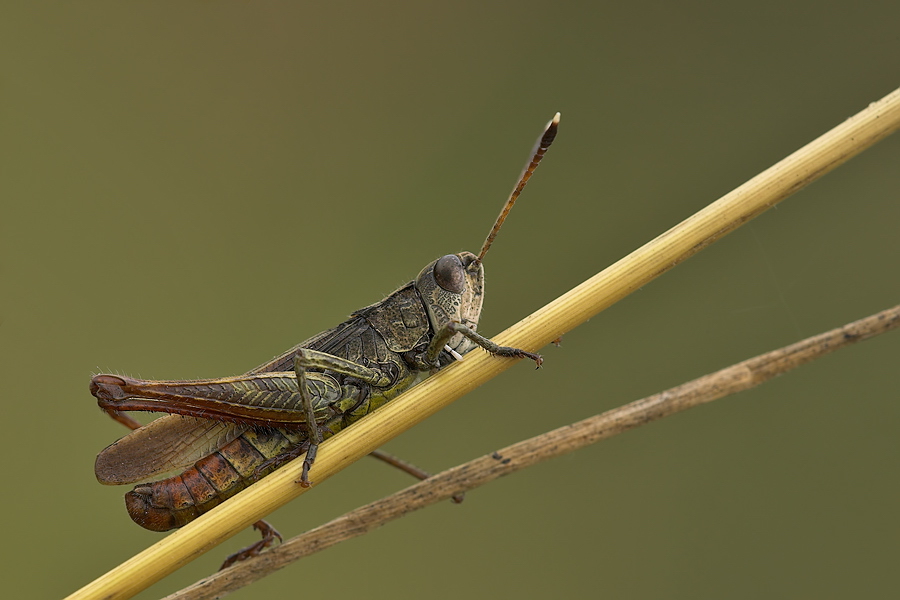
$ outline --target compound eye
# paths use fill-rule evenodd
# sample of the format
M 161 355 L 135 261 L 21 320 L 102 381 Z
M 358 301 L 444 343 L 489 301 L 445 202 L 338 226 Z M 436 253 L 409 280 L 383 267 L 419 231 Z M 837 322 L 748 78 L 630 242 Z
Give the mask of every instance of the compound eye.
M 434 277 L 439 286 L 446 291 L 459 294 L 465 290 L 466 286 L 466 282 L 464 268 L 458 256 L 452 254 L 450 255 L 445 255 L 436 262 L 433 271 Z

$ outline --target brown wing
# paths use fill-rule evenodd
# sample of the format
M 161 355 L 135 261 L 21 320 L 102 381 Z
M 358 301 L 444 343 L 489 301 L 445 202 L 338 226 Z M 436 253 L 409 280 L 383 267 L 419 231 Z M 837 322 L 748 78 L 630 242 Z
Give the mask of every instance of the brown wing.
M 165 415 L 134 431 L 109 446 L 99 453 L 95 462 L 95 474 L 99 482 L 106 485 L 118 485 L 144 482 L 157 478 L 170 471 L 181 470 L 193 465 L 196 461 L 220 449 L 249 429 L 247 425 L 176 415 Z M 292 362 L 295 349 L 291 349 L 278 357 L 248 372 L 259 373 L 276 370 L 276 366 Z
M 140 428 L 104 449 L 97 457 L 95 464 L 95 473 L 99 482 L 108 485 L 116 485 L 145 482 L 173 470 L 180 470 L 192 465 L 201 458 L 217 450 L 247 430 L 247 426 L 224 422 L 176 415 L 168 415 L 159 418 Z

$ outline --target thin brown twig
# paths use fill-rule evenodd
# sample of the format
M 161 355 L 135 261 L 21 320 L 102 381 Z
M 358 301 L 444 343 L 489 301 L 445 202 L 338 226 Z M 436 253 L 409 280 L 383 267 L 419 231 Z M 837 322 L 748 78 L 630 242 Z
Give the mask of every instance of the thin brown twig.
M 848 345 L 870 338 L 900 326 L 900 305 L 774 351 L 760 355 L 662 392 L 532 438 L 450 469 L 392 495 L 354 510 L 325 524 L 295 537 L 276 548 L 204 579 L 165 598 L 164 600 L 196 600 L 221 597 L 253 582 L 295 561 L 346 540 L 363 534 L 399 517 L 487 483 L 499 477 L 565 454 L 672 414 L 754 387 L 779 375 Z

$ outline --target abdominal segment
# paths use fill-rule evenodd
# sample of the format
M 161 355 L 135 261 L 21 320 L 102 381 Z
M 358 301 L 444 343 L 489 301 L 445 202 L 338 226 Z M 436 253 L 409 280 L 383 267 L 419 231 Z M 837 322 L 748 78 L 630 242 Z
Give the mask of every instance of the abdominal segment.
M 155 531 L 166 531 L 183 526 L 237 493 L 276 468 L 274 464 L 258 471 L 259 467 L 267 460 L 280 455 L 306 441 L 307 437 L 305 431 L 269 428 L 265 431 L 248 430 L 219 450 L 202 459 L 178 476 L 137 486 L 125 496 L 127 510 L 132 519 L 144 528 Z

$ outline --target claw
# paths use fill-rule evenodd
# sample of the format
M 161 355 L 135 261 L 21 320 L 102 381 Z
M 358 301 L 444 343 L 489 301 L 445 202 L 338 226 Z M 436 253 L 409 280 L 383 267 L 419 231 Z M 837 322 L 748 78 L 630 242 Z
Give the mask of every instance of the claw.
M 257 542 L 227 557 L 223 563 L 219 570 L 223 570 L 238 562 L 257 556 L 265 549 L 275 544 L 276 538 L 280 544 L 283 540 L 281 535 L 277 530 L 264 520 L 260 520 L 253 524 L 253 529 L 260 531 L 263 537 Z

